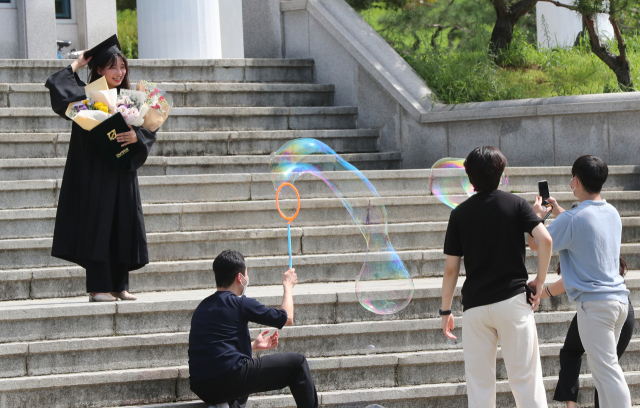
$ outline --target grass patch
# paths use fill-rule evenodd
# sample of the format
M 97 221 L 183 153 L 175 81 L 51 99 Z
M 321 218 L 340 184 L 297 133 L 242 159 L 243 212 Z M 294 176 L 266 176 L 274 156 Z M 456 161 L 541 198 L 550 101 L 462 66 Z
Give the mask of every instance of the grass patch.
M 129 59 L 138 59 L 138 47 L 137 24 L 137 11 L 133 9 L 117 10 L 117 22 L 118 38 L 124 55 Z

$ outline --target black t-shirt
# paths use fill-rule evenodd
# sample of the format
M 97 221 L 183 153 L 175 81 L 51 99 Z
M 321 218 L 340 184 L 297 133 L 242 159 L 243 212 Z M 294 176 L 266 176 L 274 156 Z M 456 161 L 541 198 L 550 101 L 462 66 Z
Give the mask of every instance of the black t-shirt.
M 218 291 L 203 300 L 196 309 L 191 320 L 191 329 L 189 337 L 189 362 L 190 382 L 194 384 L 227 374 L 241 367 L 244 360 L 252 358 L 251 343 L 248 322 L 252 322 L 281 329 L 287 321 L 287 311 L 267 307 L 252 298 L 240 297 L 229 291 Z
M 466 279 L 462 288 L 462 298 L 463 310 L 499 302 L 510 298 L 524 291 L 528 276 L 525 264 L 526 251 L 523 233 L 530 233 L 541 221 L 524 198 L 500 190 L 486 191 L 472 196 L 451 212 L 444 245 L 444 254 L 463 257 L 466 271 Z

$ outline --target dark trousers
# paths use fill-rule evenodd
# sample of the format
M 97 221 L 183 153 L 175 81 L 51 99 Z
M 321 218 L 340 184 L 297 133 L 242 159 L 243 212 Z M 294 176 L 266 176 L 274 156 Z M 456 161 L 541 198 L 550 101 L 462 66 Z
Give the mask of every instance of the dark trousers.
M 585 351 L 582 344 L 578 330 L 577 315 L 575 315 L 571 323 L 565 341 L 564 345 L 560 352 L 560 368 L 559 377 L 554 396 L 554 400 L 559 401 L 572 401 L 577 402 L 579 387 L 579 379 L 582 357 Z M 634 325 L 634 310 L 629 300 L 629 310 L 627 318 L 622 328 L 617 346 L 617 352 L 619 360 L 627 347 L 632 337 Z M 598 394 L 596 389 L 595 394 L 595 408 L 599 408 Z
M 109 257 L 106 262 L 92 261 L 86 261 L 86 288 L 88 293 L 96 292 L 100 293 L 129 291 L 129 265 L 118 261 L 117 243 L 118 233 L 118 213 L 116 204 L 116 208 L 114 212 L 109 243 Z M 118 198 L 116 195 L 116 203 Z
M 190 388 L 200 399 L 209 404 L 229 403 L 230 408 L 244 407 L 250 394 L 282 389 L 288 386 L 298 408 L 318 408 L 318 399 L 316 389 L 305 357 L 298 353 L 281 353 L 245 360 L 242 367 L 228 374 L 203 382 L 192 384 Z

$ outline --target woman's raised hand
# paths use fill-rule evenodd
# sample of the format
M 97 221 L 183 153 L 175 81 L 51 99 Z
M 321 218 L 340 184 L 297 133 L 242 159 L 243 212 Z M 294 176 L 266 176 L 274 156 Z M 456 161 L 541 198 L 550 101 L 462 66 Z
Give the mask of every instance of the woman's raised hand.
M 84 50 L 78 57 L 71 65 L 74 73 L 75 72 L 79 69 L 87 65 L 92 58 L 91 56 L 87 59 L 84 58 L 84 55 L 87 50 Z

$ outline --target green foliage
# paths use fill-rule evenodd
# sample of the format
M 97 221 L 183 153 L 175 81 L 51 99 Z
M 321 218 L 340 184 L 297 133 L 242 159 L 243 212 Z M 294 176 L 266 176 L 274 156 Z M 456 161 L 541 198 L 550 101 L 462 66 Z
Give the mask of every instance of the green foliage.
M 613 72 L 591 52 L 588 37 L 575 47 L 568 49 L 539 48 L 535 39 L 531 40 L 531 33 L 517 25 L 511 45 L 503 53 L 497 66 L 489 52 L 488 44 L 495 17 L 492 7 L 486 8 L 484 2 L 473 0 L 440 0 L 430 6 L 414 10 L 379 7 L 361 11 L 361 15 L 386 39 L 428 84 L 438 101 L 448 104 L 513 99 L 548 97 L 621 91 Z M 640 35 L 636 32 L 630 32 L 625 36 L 634 82 L 640 82 Z M 616 52 L 617 45 L 613 42 L 608 45 Z
M 365 10 L 372 8 L 378 7 L 391 8 L 397 8 L 404 7 L 406 3 L 406 0 L 346 0 L 347 3 L 353 8 L 358 11 Z
M 631 4 L 624 10 L 620 12 L 619 17 L 619 24 L 620 24 L 622 33 L 626 35 L 631 34 L 640 30 L 640 1 L 636 1 Z
M 136 10 L 137 6 L 136 4 L 136 0 L 116 0 L 116 6 L 118 11 L 127 10 L 127 9 Z
M 138 46 L 137 23 L 137 14 L 136 10 L 127 9 L 125 10 L 118 10 L 117 13 L 118 38 L 122 48 L 122 51 L 128 59 L 138 59 Z

